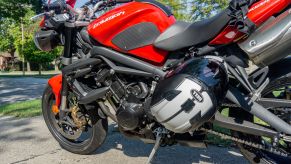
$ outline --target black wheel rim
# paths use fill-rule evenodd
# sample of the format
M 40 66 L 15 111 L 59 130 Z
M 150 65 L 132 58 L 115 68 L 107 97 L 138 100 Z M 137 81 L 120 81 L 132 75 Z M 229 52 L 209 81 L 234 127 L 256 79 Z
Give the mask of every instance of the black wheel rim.
M 53 94 L 52 93 L 49 97 L 48 104 L 48 114 L 49 126 L 51 126 L 51 128 L 56 137 L 62 142 L 67 145 L 79 147 L 77 146 L 83 146 L 89 144 L 92 139 L 93 135 L 93 125 L 89 126 L 86 127 L 86 130 L 82 131 L 80 137 L 79 137 L 76 139 L 70 139 L 64 136 L 61 131 L 62 129 L 65 133 L 64 127 L 62 127 L 58 124 L 59 120 L 58 115 L 55 115 L 52 110 L 52 107 L 55 102 L 55 99 Z

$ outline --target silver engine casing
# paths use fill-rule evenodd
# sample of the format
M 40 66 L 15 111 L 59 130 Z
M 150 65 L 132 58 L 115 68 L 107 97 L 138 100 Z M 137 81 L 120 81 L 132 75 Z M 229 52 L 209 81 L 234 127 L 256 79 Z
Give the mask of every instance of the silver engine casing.
M 272 17 L 265 23 L 253 33 L 244 41 L 239 44 L 240 48 L 246 52 L 251 60 L 257 65 L 261 67 L 267 66 L 291 54 L 291 8 L 280 15 L 276 17 Z
M 151 109 L 151 113 L 159 123 L 160 123 L 167 129 L 176 133 L 183 133 L 195 130 L 200 126 L 207 121 L 214 115 L 219 104 L 224 97 L 227 90 L 228 77 L 223 64 L 218 61 L 211 59 L 201 58 L 203 59 L 195 59 L 181 65 L 172 76 L 159 84 L 154 94 Z

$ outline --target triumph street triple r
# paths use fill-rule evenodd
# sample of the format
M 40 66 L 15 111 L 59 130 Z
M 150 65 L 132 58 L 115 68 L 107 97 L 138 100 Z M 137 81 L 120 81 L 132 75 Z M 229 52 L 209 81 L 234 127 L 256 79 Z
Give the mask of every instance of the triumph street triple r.
M 155 144 L 147 163 L 151 162 L 159 146 L 171 146 L 177 144 L 195 147 L 205 147 L 206 134 L 213 134 L 236 143 L 244 156 L 252 163 L 291 163 L 291 60 L 289 56 L 291 52 L 291 0 L 232 0 L 227 8 L 211 18 L 192 23 L 177 21 L 169 8 L 155 0 L 91 0 L 78 9 L 74 8 L 75 0 L 57 0 L 44 6 L 44 13 L 33 18 L 45 16 L 34 38 L 36 46 L 43 51 L 49 51 L 59 46 L 65 46 L 61 59 L 62 73 L 50 79 L 43 95 L 42 108 L 44 119 L 51 133 L 64 149 L 77 154 L 90 154 L 100 147 L 106 138 L 109 118 L 116 122 L 120 133 L 130 138 L 139 139 L 146 143 Z M 228 129 L 230 133 L 222 133 L 214 129 L 213 125 Z M 224 109 L 228 109 L 228 115 L 220 114 Z M 256 70 L 249 70 L 250 65 L 256 65 Z

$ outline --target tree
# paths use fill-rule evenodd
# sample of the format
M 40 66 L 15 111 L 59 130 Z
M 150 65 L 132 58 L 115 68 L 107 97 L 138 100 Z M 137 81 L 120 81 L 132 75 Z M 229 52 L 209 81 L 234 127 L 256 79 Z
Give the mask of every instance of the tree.
M 53 61 L 54 60 L 59 56 L 61 49 L 54 49 L 54 50 L 50 52 L 46 52 L 38 50 L 34 43 L 33 38 L 34 33 L 38 30 L 38 26 L 39 22 L 33 22 L 30 20 L 31 16 L 35 15 L 35 13 L 31 10 L 27 10 L 27 12 L 23 18 L 24 29 L 24 41 L 22 41 L 21 30 L 20 26 L 15 26 L 11 27 L 10 31 L 13 35 L 14 39 L 14 46 L 19 54 L 23 57 L 29 62 L 38 63 L 39 67 L 39 73 L 41 73 L 42 66 L 44 63 L 48 63 Z
M 170 8 L 175 16 L 177 20 L 187 20 L 189 19 L 189 15 L 187 13 L 187 1 L 189 0 L 157 0 L 160 2 L 169 7 L 170 7 Z
M 194 21 L 204 19 L 209 17 L 216 13 L 220 10 L 227 7 L 229 2 L 229 0 L 157 0 L 164 4 L 171 7 L 172 10 L 177 20 L 192 21 Z
M 9 29 L 12 27 L 13 21 L 9 19 L 4 19 L 0 20 L 0 52 L 2 52 L 7 51 L 11 56 L 14 60 L 14 54 L 16 50 L 14 46 L 14 36 L 10 33 Z M 14 63 L 12 61 L 12 67 L 14 67 Z
M 192 20 L 199 20 L 207 18 L 217 13 L 218 11 L 227 7 L 229 3 L 229 0 L 192 0 L 192 2 L 190 2 L 191 6 L 191 10 L 190 12 Z
M 44 0 L 12 0 L 14 1 L 8 0 L 0 0 L 0 52 L 6 51 L 10 53 L 10 54 L 14 59 L 14 54 L 16 50 L 16 47 L 14 46 L 15 38 L 16 35 L 12 32 L 15 27 L 20 26 L 21 22 L 21 18 L 25 15 L 27 11 L 32 9 L 37 12 L 41 11 L 41 7 L 44 2 Z M 13 67 L 13 62 L 12 65 Z
M 41 11 L 42 4 L 46 1 L 42 0 L 0 0 L 0 19 L 6 18 L 10 18 L 14 20 L 19 22 L 21 17 L 24 15 L 25 15 L 26 11 L 30 8 L 37 13 Z
M 23 55 L 24 53 L 25 58 L 29 61 L 33 63 L 38 63 L 39 67 L 39 74 L 41 74 L 42 66 L 43 64 L 52 62 L 53 61 L 58 57 L 60 53 L 60 49 L 57 48 L 53 50 L 50 52 L 46 52 L 38 50 L 35 46 L 33 41 L 32 36 L 26 42 L 25 40 L 24 47 L 26 47 L 24 50 Z

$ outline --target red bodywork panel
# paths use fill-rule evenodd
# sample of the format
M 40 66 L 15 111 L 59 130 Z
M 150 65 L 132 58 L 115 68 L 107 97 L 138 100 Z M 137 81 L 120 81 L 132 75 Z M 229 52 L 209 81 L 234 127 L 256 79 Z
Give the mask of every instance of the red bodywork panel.
M 49 85 L 52 89 L 53 93 L 55 96 L 55 101 L 56 99 L 55 106 L 56 104 L 59 108 L 61 101 L 61 97 L 62 81 L 62 74 L 57 75 L 55 76 L 50 79 L 49 79 L 48 83 Z
M 162 65 L 166 58 L 168 52 L 156 48 L 152 45 L 149 45 L 131 50 L 126 52 L 122 50 L 112 43 L 112 39 L 118 34 L 130 27 L 143 22 L 150 22 L 156 25 L 158 29 L 161 33 L 167 29 L 171 25 L 175 23 L 175 19 L 174 16 L 168 16 L 159 8 L 153 5 L 145 3 L 139 2 L 130 2 L 114 9 L 106 13 L 91 23 L 88 27 L 88 32 L 93 38 L 106 47 L 110 47 L 118 51 L 125 53 L 131 54 L 146 60 L 153 64 L 158 65 Z
M 253 6 L 249 9 L 249 13 L 247 15 L 250 20 L 258 27 L 266 21 L 272 16 L 280 12 L 289 5 L 291 4 L 291 0 L 261 0 L 252 5 Z M 231 26 L 227 26 L 216 38 L 209 43 L 211 45 L 217 45 L 228 44 L 234 41 L 236 41 L 240 39 L 244 36 L 244 34 L 238 31 L 236 27 Z

